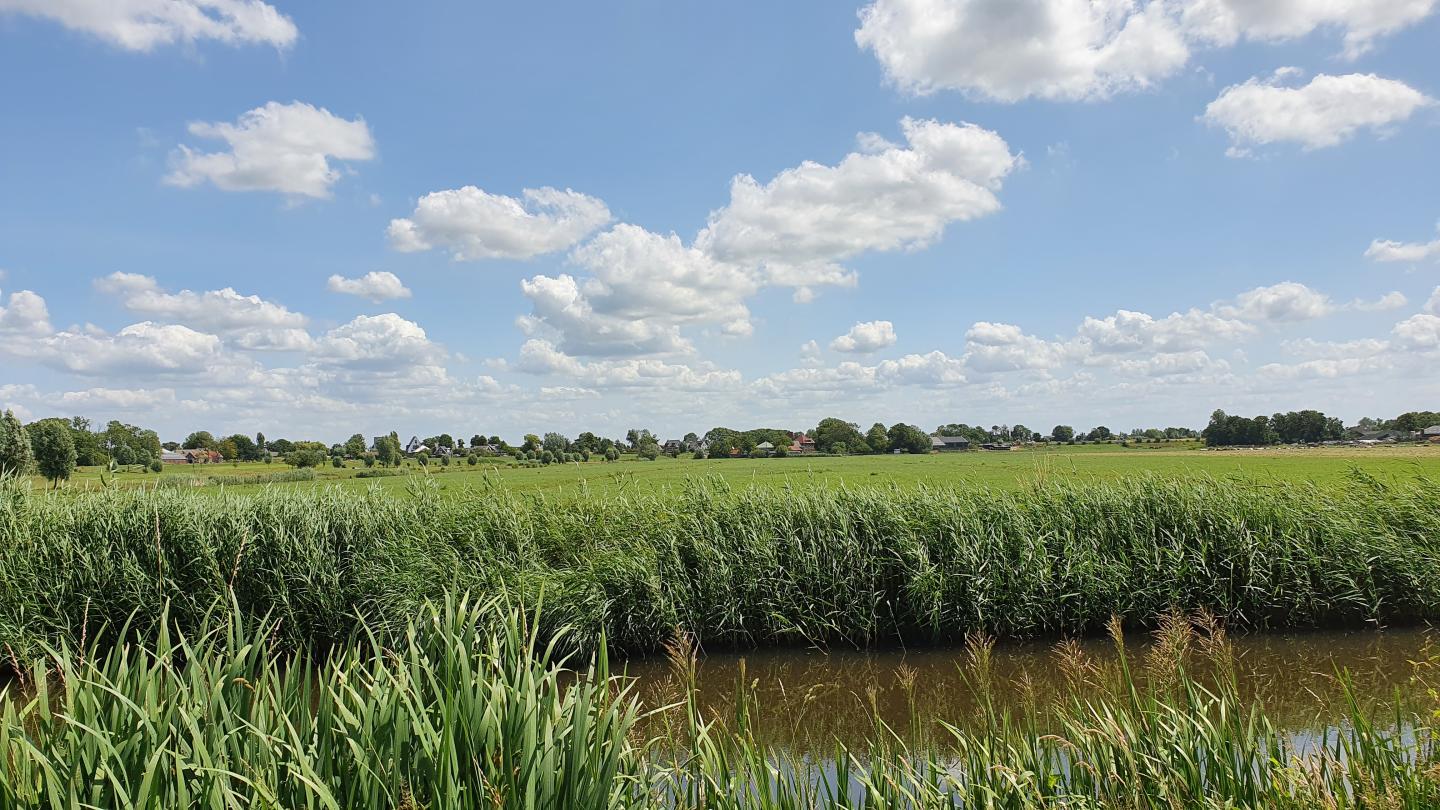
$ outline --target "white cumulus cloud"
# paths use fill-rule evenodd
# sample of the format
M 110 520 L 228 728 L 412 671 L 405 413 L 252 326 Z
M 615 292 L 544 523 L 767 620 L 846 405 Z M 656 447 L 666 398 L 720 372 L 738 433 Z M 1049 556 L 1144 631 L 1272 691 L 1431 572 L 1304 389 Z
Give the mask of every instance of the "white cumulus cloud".
M 719 369 L 709 364 L 690 365 L 649 358 L 629 358 L 586 362 L 567 354 L 548 341 L 541 339 L 529 339 L 522 345 L 518 360 L 513 365 L 517 372 L 539 375 L 558 375 L 572 378 L 591 389 L 654 389 L 658 391 L 712 391 L 737 389 L 742 382 L 739 371 Z
M 0 307 L 0 335 L 41 335 L 50 333 L 52 329 L 46 303 L 42 297 L 29 290 L 20 290 L 10 294 L 8 304 Z
M 721 261 L 764 269 L 766 283 L 803 288 L 818 284 L 854 284 L 854 276 L 836 263 L 865 252 L 920 248 L 938 239 L 949 223 L 974 219 L 1000 210 L 997 194 L 1005 177 L 1023 163 L 998 134 L 977 126 L 906 118 L 900 123 L 908 145 L 900 146 L 875 138 L 862 139 L 865 150 L 848 154 L 835 167 L 807 161 L 762 184 L 746 173 L 732 180 L 730 205 L 712 213 L 707 226 L 696 238 L 695 246 Z
M 1418 243 L 1408 243 L 1379 239 L 1373 240 L 1364 255 L 1372 260 L 1382 262 L 1401 262 L 1416 263 L 1431 259 L 1440 259 L 1440 238 L 1428 242 Z
M 891 321 L 858 322 L 845 334 L 837 337 L 829 343 L 831 350 L 848 353 L 871 353 L 895 344 L 897 337 Z
M 490 193 L 474 186 L 433 192 L 421 197 L 411 217 L 392 220 L 387 231 L 393 249 L 410 252 L 439 248 L 448 249 L 456 261 L 472 261 L 486 259 L 525 259 L 570 248 L 592 232 L 611 221 L 611 213 L 601 200 L 569 189 L 561 190 L 548 187 L 523 190 L 520 198 Z
M 1358 299 L 1351 303 L 1350 307 L 1356 310 L 1364 312 L 1378 312 L 1389 311 L 1405 307 L 1408 303 L 1407 296 L 1397 291 L 1393 291 L 1373 300 Z
M 1162 2 L 1091 2 L 1087 0 L 878 0 L 861 11 L 861 24 L 855 35 L 857 45 L 874 53 L 891 81 L 910 92 L 925 93 L 940 89 L 956 89 L 981 99 L 1011 102 L 1031 97 L 1061 100 L 1100 98 L 1121 90 L 1146 87 L 1178 70 L 1189 60 L 1189 49 L 1178 26 Z
M 172 170 L 164 181 L 179 187 L 193 187 L 208 181 L 225 191 L 272 191 L 295 197 L 330 198 L 332 186 L 341 178 L 341 171 L 330 164 L 330 160 L 363 161 L 375 157 L 375 142 L 364 119 L 348 120 L 300 101 L 284 104 L 273 101 L 243 114 L 237 122 L 193 122 L 187 129 L 196 138 L 223 140 L 230 150 L 205 153 L 183 145 L 172 155 Z
M 1392 330 L 1393 344 L 1403 350 L 1417 352 L 1429 352 L 1440 350 L 1440 316 L 1427 313 L 1414 315 L 1395 325 Z
M 411 298 L 412 293 L 395 274 L 387 271 L 372 271 L 355 278 L 348 278 L 335 273 L 327 279 L 327 289 L 333 292 L 361 297 L 375 303 L 391 300 Z
M 1348 58 L 1354 58 L 1371 49 L 1374 40 L 1419 22 L 1434 11 L 1437 0 L 1186 0 L 1180 4 L 1182 22 L 1190 35 L 1217 45 L 1230 45 L 1242 38 L 1261 41 L 1283 41 L 1308 35 L 1320 28 L 1332 28 L 1343 33 L 1343 53 Z
M 889 81 L 903 90 L 920 94 L 952 89 L 978 99 L 1011 103 L 1028 98 L 1071 101 L 1102 99 L 1121 92 L 1149 89 L 1186 66 L 1198 48 L 1231 46 L 1240 41 L 1283 42 L 1324 30 L 1342 34 L 1344 55 L 1353 58 L 1371 48 L 1376 39 L 1415 24 L 1434 12 L 1437 0 L 876 0 L 862 10 L 855 43 L 875 56 Z
M 361 315 L 317 338 L 313 356 L 320 362 L 359 369 L 385 370 L 400 368 L 408 365 L 431 366 L 441 361 L 446 353 L 441 347 L 430 341 L 424 329 L 418 324 L 393 313 L 371 316 Z
M 1363 129 L 1384 134 L 1421 108 L 1434 103 L 1428 96 L 1399 81 L 1370 74 L 1318 75 L 1304 86 L 1285 86 L 1285 80 L 1299 73 L 1293 68 L 1284 68 L 1268 79 L 1255 78 L 1226 88 L 1207 106 L 1203 118 L 1207 123 L 1225 129 L 1232 140 L 1231 155 L 1247 155 L 1252 147 L 1281 142 L 1296 143 L 1309 150 L 1335 146 L 1352 138 Z
M 1220 315 L 1249 322 L 1289 322 L 1309 320 L 1333 313 L 1337 308 L 1327 295 L 1296 282 L 1282 282 L 1277 284 L 1253 289 L 1240 294 L 1231 302 L 1219 304 L 1216 308 Z
M 0 12 L 9 12 L 50 19 L 72 29 L 84 32 L 127 50 L 148 51 L 162 45 L 212 40 L 228 44 L 265 44 L 280 48 L 290 47 L 298 37 L 298 30 L 292 21 L 269 4 L 258 0 L 0 0 Z
M 155 278 L 139 274 L 116 272 L 94 282 L 96 289 L 113 296 L 125 310 L 157 320 L 183 324 L 227 338 L 233 345 L 254 350 L 299 350 L 310 346 L 310 335 L 305 331 L 306 317 L 279 304 L 254 295 L 242 295 L 232 288 L 201 292 L 184 289 L 173 293 L 162 290 Z

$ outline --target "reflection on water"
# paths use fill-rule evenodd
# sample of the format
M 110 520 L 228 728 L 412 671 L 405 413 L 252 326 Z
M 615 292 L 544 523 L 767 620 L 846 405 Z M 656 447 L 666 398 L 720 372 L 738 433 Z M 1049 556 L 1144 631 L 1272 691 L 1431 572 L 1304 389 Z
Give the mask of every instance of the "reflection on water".
M 911 650 L 769 650 L 699 656 L 697 698 L 705 717 L 732 718 L 740 685 L 747 685 L 758 709 L 751 718 L 757 740 L 798 752 L 831 750 L 837 740 L 854 745 L 874 736 L 877 718 L 906 738 L 933 732 L 942 721 L 963 727 L 980 715 L 975 674 L 966 648 Z M 1347 672 L 1358 699 L 1378 709 L 1413 690 L 1414 663 L 1440 655 L 1434 644 L 1440 637 L 1432 628 L 1368 631 L 1259 634 L 1229 638 L 1240 696 L 1252 704 L 1258 703 L 1279 728 L 1298 732 L 1325 728 L 1343 713 L 1344 693 L 1336 673 Z M 990 681 L 994 704 L 1019 713 L 1028 702 L 1055 700 L 1069 694 L 1075 666 L 1065 669 L 1053 643 L 1002 643 L 993 648 Z M 627 668 L 645 705 L 655 707 L 674 701 L 683 690 L 663 657 L 629 661 Z M 1077 642 L 1089 672 L 1083 696 L 1100 697 L 1119 676 L 1119 654 L 1108 638 Z M 1127 638 L 1127 663 L 1140 683 L 1152 683 L 1165 668 L 1154 665 L 1156 646 L 1151 640 Z M 1217 675 L 1213 661 L 1194 649 L 1187 658 L 1187 670 L 1203 681 Z

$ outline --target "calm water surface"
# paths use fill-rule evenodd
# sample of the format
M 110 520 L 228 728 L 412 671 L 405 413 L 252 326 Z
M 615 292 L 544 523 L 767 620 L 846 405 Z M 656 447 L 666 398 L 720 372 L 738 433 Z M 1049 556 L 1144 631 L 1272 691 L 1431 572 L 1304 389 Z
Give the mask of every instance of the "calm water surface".
M 759 740 L 796 751 L 831 751 L 836 740 L 855 744 L 873 736 L 877 718 L 904 736 L 936 729 L 939 720 L 961 726 L 977 717 L 976 673 L 965 648 L 865 651 L 773 650 L 699 655 L 698 698 L 706 716 L 733 717 L 741 683 L 749 687 L 759 709 L 754 716 Z M 1343 695 L 1336 673 L 1347 672 L 1360 699 L 1383 718 L 1386 707 L 1416 690 L 1416 662 L 1428 660 L 1440 665 L 1440 633 L 1430 627 L 1363 631 L 1257 634 L 1230 638 L 1238 681 L 1244 699 L 1259 703 L 1274 723 L 1286 730 L 1300 732 L 1323 730 L 1344 714 Z M 1052 699 L 1071 692 L 1053 643 L 1001 643 L 993 648 L 990 682 L 995 703 L 1018 711 L 1027 701 Z M 643 701 L 650 706 L 664 705 L 680 694 L 679 683 L 664 658 L 628 661 L 628 670 Z M 1103 696 L 1105 682 L 1118 674 L 1119 654 L 1108 638 L 1079 641 L 1084 657 L 1098 671 L 1086 696 Z M 1127 663 L 1140 680 L 1149 679 L 1152 644 L 1144 637 L 1127 638 Z M 1190 670 L 1202 679 L 1213 676 L 1213 665 L 1198 650 L 1189 654 Z

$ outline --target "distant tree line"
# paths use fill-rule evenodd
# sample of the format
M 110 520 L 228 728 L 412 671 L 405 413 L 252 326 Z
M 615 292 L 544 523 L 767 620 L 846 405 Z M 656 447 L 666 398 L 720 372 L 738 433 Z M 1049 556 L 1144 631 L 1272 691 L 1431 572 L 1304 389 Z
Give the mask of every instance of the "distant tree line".
M 1345 435 L 1345 427 L 1339 419 L 1315 410 L 1295 411 L 1268 416 L 1261 415 L 1249 418 L 1228 414 L 1218 409 L 1212 413 L 1208 426 L 1200 433 L 1207 446 L 1252 446 L 1277 444 L 1310 443 L 1342 439 Z
M 358 460 L 369 466 L 394 467 L 405 462 L 404 448 L 396 431 L 369 441 L 359 432 L 336 444 L 239 434 L 218 437 L 206 430 L 193 431 L 181 442 L 160 442 L 157 432 L 114 420 L 97 430 L 85 416 L 44 418 L 25 425 L 9 410 L 0 417 L 0 474 L 37 471 L 57 485 L 70 477 L 76 467 L 138 467 L 160 472 L 162 450 L 208 450 L 228 461 L 269 461 L 277 457 L 294 467 L 343 466 L 346 460 Z M 607 438 L 585 430 L 573 440 L 560 433 L 526 434 L 516 447 L 497 436 L 475 433 L 466 441 L 446 432 L 423 439 L 424 449 L 414 455 L 415 463 L 450 465 L 454 459 L 473 465 L 482 457 L 504 455 L 521 462 L 544 464 L 602 459 L 615 462 L 625 453 L 653 461 L 663 453 L 719 458 L 787 455 L 799 434 L 808 435 L 818 452 L 835 455 L 930 452 L 932 435 L 913 425 L 875 423 L 863 431 L 859 424 L 830 416 L 808 430 L 711 428 L 701 437 L 692 432 L 664 446 L 649 429 L 631 428 L 623 438 Z M 1313 409 L 1246 418 L 1216 409 L 1203 431 L 1177 427 L 1135 429 L 1120 434 L 1103 425 L 1084 431 L 1058 424 L 1045 435 L 1022 424 L 989 426 L 949 423 L 938 426 L 933 435 L 965 438 L 973 444 L 1009 443 L 1154 442 L 1200 438 L 1210 447 L 1294 443 L 1315 443 L 1345 438 L 1347 430 L 1341 421 Z M 1409 411 L 1391 419 L 1365 418 L 1358 421 L 1357 429 L 1415 432 L 1440 423 L 1440 411 Z

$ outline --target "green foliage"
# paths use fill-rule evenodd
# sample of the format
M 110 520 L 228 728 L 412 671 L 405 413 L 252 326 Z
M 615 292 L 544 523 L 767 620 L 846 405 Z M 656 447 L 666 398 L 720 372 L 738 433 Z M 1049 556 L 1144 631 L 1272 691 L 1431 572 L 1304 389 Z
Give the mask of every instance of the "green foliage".
M 1394 419 L 1382 423 L 1385 429 L 1409 431 L 1422 431 L 1426 428 L 1440 424 L 1440 412 L 1418 411 L 1412 411 L 1400 415 Z
M 467 465 L 472 466 L 476 466 L 478 462 L 478 457 L 473 453 L 467 456 L 466 461 Z
M 330 461 L 333 468 L 339 469 L 344 467 L 344 461 L 343 457 L 337 455 L 330 457 Z
M 388 436 L 380 437 L 375 440 L 376 450 L 376 458 L 379 463 L 387 467 L 397 466 L 403 458 L 401 446 L 397 435 L 393 432 Z
M 240 461 L 258 461 L 263 457 L 262 449 L 248 436 L 244 434 L 235 434 L 225 438 L 221 443 L 222 447 L 228 445 L 234 448 L 234 458 Z
M 569 440 L 562 434 L 554 432 L 547 432 L 542 439 L 542 447 L 546 450 L 558 454 L 566 451 L 570 445 Z
M 1262 415 L 1249 419 L 1237 416 L 1228 415 L 1221 409 L 1213 412 L 1209 423 L 1201 434 L 1207 446 L 1264 445 L 1274 444 L 1279 441 L 1279 436 L 1272 426 L 1269 418 Z
M 660 456 L 660 446 L 652 439 L 641 442 L 636 450 L 637 456 L 641 459 L 649 461 L 654 461 Z
M 154 459 L 149 462 L 148 468 L 150 471 L 157 474 L 163 472 L 163 462 L 158 459 Z
M 1314 410 L 1304 410 L 1299 412 L 1277 413 L 1272 416 L 1270 422 L 1280 442 L 1287 443 L 1316 443 L 1328 440 L 1338 440 L 1344 437 L 1344 427 L 1342 421 Z
M 214 437 L 210 432 L 201 430 L 190 433 L 182 444 L 182 449 L 217 449 L 217 443 Z
M 7 474 L 25 474 L 34 466 L 34 455 L 28 434 L 20 421 L 8 408 L 0 418 L 0 476 Z
M 1014 492 L 979 489 L 808 486 L 733 490 L 718 480 L 701 480 L 682 492 L 559 500 L 516 497 L 497 487 L 475 496 L 446 499 L 424 487 L 401 499 L 377 491 L 303 488 L 215 498 L 199 492 L 117 488 L 52 495 L 10 484 L 0 509 L 0 646 L 33 651 L 37 641 L 82 635 L 82 622 L 120 624 L 141 611 L 132 632 L 146 634 L 168 598 L 173 619 L 193 631 L 204 612 L 233 589 L 243 613 L 281 619 L 286 644 L 319 646 L 350 633 L 357 615 L 390 627 L 448 588 L 536 597 L 543 589 L 557 621 L 575 627 L 575 638 L 633 650 L 656 650 L 680 626 L 706 644 L 939 642 L 981 631 L 1000 636 L 1095 632 L 1114 614 L 1144 619 L 1171 608 L 1211 608 L 1238 628 L 1352 626 L 1440 618 L 1440 483 L 1261 486 L 1196 477 L 1127 479 L 1109 484 L 1052 481 Z
M 351 435 L 346 441 L 343 446 L 344 453 L 347 457 L 358 459 L 365 455 L 367 448 L 367 442 L 363 434 L 357 433 Z
M 274 655 L 283 620 L 241 620 L 230 602 L 211 607 L 199 628 L 187 633 L 162 606 L 157 621 L 164 629 L 143 649 L 115 644 L 116 627 L 102 629 L 80 646 L 56 645 L 23 660 L 16 689 L 0 705 L 0 804 L 6 807 L 249 807 L 466 810 L 478 807 L 565 810 L 814 810 L 818 808 L 971 808 L 1131 810 L 1138 808 L 1432 808 L 1440 804 L 1430 702 L 1396 702 L 1390 724 L 1378 721 L 1352 700 L 1319 739 L 1281 726 L 1241 696 L 1223 631 L 1163 625 L 1172 651 L 1148 659 L 1143 680 L 1126 665 L 1101 672 L 1082 652 L 1056 653 L 1069 684 L 1010 713 L 991 700 L 991 642 L 972 637 L 963 666 L 975 708 L 928 745 L 912 746 L 877 720 L 870 740 L 836 745 L 830 757 L 811 757 L 768 746 L 754 733 L 768 709 L 743 680 L 736 684 L 733 717 L 708 717 L 699 706 L 694 648 L 680 637 L 669 649 L 677 690 L 648 736 L 641 718 L 658 708 L 642 705 L 632 680 L 612 673 L 606 654 L 570 660 L 558 653 L 571 643 L 552 615 L 448 594 L 393 626 L 365 622 L 321 654 Z M 1185 667 L 1191 657 L 1203 657 L 1217 674 L 1201 681 Z M 1115 626 L 1113 640 L 1123 657 L 1125 635 Z
M 932 447 L 931 437 L 918 427 L 901 423 L 897 423 L 889 428 L 887 434 L 888 444 L 891 449 L 897 449 L 912 454 L 925 454 L 931 452 Z
M 637 804 L 645 764 L 628 740 L 639 712 L 627 686 L 612 681 L 603 657 L 579 675 L 566 671 L 524 615 L 455 599 L 419 614 L 400 637 L 400 648 L 385 647 L 374 635 L 356 634 L 328 657 L 272 658 L 270 640 L 279 623 L 214 624 L 193 636 L 161 636 L 152 651 L 48 650 L 35 667 L 56 669 L 54 686 L 42 677 L 33 694 L 4 702 L 0 720 L 0 805 L 8 807 L 185 808 L 198 807 L 429 808 L 456 810 L 493 806 L 490 796 L 511 797 L 505 806 L 545 808 L 620 808 Z
M 243 475 L 216 475 L 205 477 L 197 477 L 188 484 L 193 487 L 212 485 L 235 486 L 249 486 L 287 483 L 308 482 L 316 480 L 316 471 L 312 468 L 303 468 L 271 473 Z
M 77 455 L 70 427 L 66 421 L 61 419 L 44 419 L 27 428 L 29 435 L 37 470 L 43 476 L 56 485 L 70 477 L 76 468 Z
M 324 451 L 317 448 L 300 448 L 291 451 L 285 458 L 286 463 L 298 469 L 318 467 L 326 462 L 327 457 Z
M 889 435 L 886 428 L 883 424 L 877 422 L 871 426 L 865 435 L 865 442 L 869 447 L 871 452 L 878 453 L 882 453 L 887 452 L 890 448 L 890 442 Z
M 855 424 L 836 418 L 827 418 L 821 420 L 818 426 L 807 434 L 815 441 L 818 452 L 843 454 L 863 448 L 867 451 L 869 446 Z
M 105 435 L 91 432 L 89 419 L 81 416 L 73 416 L 69 422 L 73 440 L 76 446 L 78 466 L 100 466 L 106 464 L 112 455 L 106 451 Z M 144 459 L 148 463 L 149 456 L 158 455 L 158 436 L 156 453 L 148 453 Z M 124 463 L 136 463 L 132 460 Z M 111 425 L 119 425 L 117 421 Z

